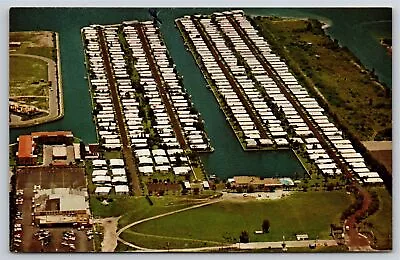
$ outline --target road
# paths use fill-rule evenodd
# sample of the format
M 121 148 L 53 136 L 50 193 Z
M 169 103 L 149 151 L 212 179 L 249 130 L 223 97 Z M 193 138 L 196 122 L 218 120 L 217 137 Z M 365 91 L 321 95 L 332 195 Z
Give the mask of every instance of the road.
M 157 87 L 160 93 L 160 96 L 165 106 L 168 115 L 170 119 L 173 130 L 182 149 L 185 150 L 190 149 L 183 134 L 179 120 L 178 120 L 171 101 L 169 98 L 169 94 L 167 93 L 166 86 L 163 84 L 162 77 L 159 72 L 156 64 L 152 55 L 152 51 L 147 38 L 144 32 L 144 27 L 140 24 L 136 24 L 135 27 L 138 33 L 140 39 L 149 65 L 153 76 L 155 80 Z
M 360 190 L 363 197 L 363 201 L 361 209 L 358 210 L 345 221 L 345 226 L 349 226 L 349 231 L 346 231 L 345 238 L 346 244 L 351 251 L 372 251 L 369 240 L 358 232 L 357 221 L 356 222 L 357 217 L 362 215 L 366 212 L 368 208 L 371 203 L 371 197 L 368 192 L 364 190 Z
M 126 241 L 121 238 L 120 237 L 121 233 L 130 228 L 139 224 L 152 220 L 167 216 L 182 212 L 193 209 L 202 207 L 216 203 L 221 201 L 221 199 L 215 199 L 204 203 L 198 204 L 185 208 L 165 213 L 151 217 L 143 219 L 140 220 L 127 225 L 123 227 L 117 231 L 117 240 L 126 245 L 139 250 L 146 251 L 154 251 L 154 249 L 140 247 Z
M 57 119 L 60 114 L 61 109 L 59 109 L 58 98 L 58 94 L 62 99 L 62 93 L 59 93 L 59 89 L 58 85 L 56 63 L 51 59 L 40 56 L 25 54 L 10 54 L 10 56 L 21 57 L 26 57 L 38 59 L 43 61 L 47 63 L 48 73 L 48 81 L 51 81 L 51 89 L 53 89 L 49 91 L 49 106 L 48 115 L 40 118 L 23 121 L 10 122 L 10 127 L 22 127 L 44 123 L 50 121 Z
M 256 112 L 252 104 L 246 97 L 246 95 L 241 88 L 230 71 L 224 63 L 216 47 L 212 43 L 200 22 L 196 19 L 193 19 L 193 23 L 198 31 L 203 40 L 211 52 L 215 60 L 224 74 L 229 83 L 243 105 L 245 107 L 246 111 L 255 125 L 260 134 L 261 138 L 265 139 L 269 138 L 267 133 L 259 116 L 257 116 Z
M 105 69 L 107 78 L 115 113 L 116 121 L 119 131 L 122 144 L 122 150 L 126 165 L 128 173 L 131 178 L 132 186 L 132 190 L 133 194 L 138 196 L 142 195 L 142 192 L 140 186 L 139 174 L 135 160 L 130 143 L 127 130 L 125 127 L 125 125 L 123 113 L 119 99 L 118 92 L 116 85 L 115 79 L 112 71 L 110 59 L 106 42 L 104 34 L 102 29 L 98 29 L 99 40 Z
M 119 221 L 120 217 L 110 217 L 108 218 L 98 219 L 94 219 L 94 223 L 98 223 L 102 225 L 103 227 L 104 233 L 103 240 L 101 244 L 102 253 L 103 252 L 114 252 L 115 249 L 117 245 L 117 237 L 116 233 L 118 224 L 118 219 Z

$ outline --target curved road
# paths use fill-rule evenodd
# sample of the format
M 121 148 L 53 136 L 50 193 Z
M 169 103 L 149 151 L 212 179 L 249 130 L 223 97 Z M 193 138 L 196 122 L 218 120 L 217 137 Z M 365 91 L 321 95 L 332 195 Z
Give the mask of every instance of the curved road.
M 195 205 L 185 208 L 165 213 L 151 217 L 140 220 L 127 225 L 123 227 L 117 231 L 117 240 L 128 246 L 132 247 L 139 250 L 146 251 L 159 251 L 153 249 L 147 248 L 143 248 L 128 242 L 119 237 L 121 233 L 130 228 L 136 225 L 152 220 L 160 218 L 166 216 L 171 215 L 182 212 L 192 209 L 198 208 L 212 204 L 216 203 L 222 200 L 223 199 L 215 199 L 215 200 L 200 204 Z
M 36 119 L 27 120 L 25 121 L 13 122 L 9 125 L 12 127 L 15 126 L 17 127 L 33 125 L 46 122 L 54 119 L 58 117 L 59 113 L 58 101 L 58 93 L 57 74 L 56 65 L 55 61 L 45 57 L 27 54 L 10 54 L 10 56 L 19 57 L 25 57 L 37 59 L 41 60 L 47 63 L 48 73 L 47 81 L 51 81 L 51 89 L 49 93 L 49 111 L 48 109 L 49 114 L 47 116 Z

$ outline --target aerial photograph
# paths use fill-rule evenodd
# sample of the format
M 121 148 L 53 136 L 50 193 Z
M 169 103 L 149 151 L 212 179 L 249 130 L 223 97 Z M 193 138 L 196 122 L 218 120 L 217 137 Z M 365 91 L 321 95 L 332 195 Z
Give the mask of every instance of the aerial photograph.
M 11 7 L 9 11 L 8 66 L 8 112 L 9 250 L 12 254 L 31 253 L 174 252 L 211 253 L 319 253 L 392 252 L 392 8 L 255 8 L 233 7 L 213 8 Z

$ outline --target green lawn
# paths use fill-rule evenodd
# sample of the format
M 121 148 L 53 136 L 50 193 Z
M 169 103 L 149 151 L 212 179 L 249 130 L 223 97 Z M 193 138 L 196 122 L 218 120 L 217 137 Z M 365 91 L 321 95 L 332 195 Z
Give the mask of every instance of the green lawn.
M 154 204 L 151 206 L 145 197 L 112 196 L 108 197 L 110 203 L 106 206 L 101 203 L 104 200 L 100 197 L 92 196 L 90 198 L 90 207 L 94 216 L 99 217 L 122 216 L 119 222 L 119 227 L 122 227 L 128 224 L 141 219 L 172 211 L 190 206 L 195 203 L 188 197 L 162 196 L 163 197 L 149 196 Z
M 120 151 L 107 151 L 105 152 L 104 153 L 104 158 L 109 160 L 110 159 L 117 159 L 122 158 L 122 152 Z
M 127 241 L 135 241 L 135 245 L 151 248 L 164 249 L 173 248 L 191 248 L 200 247 L 215 246 L 219 246 L 222 244 L 218 242 L 204 241 L 196 239 L 184 238 L 166 237 L 162 237 L 154 235 L 143 234 L 134 232 L 130 230 L 128 230 L 121 235 L 121 238 Z
M 22 97 L 17 100 L 21 103 L 38 107 L 40 109 L 48 109 L 48 98 L 49 92 L 47 63 L 41 60 L 33 58 L 10 56 L 9 65 L 10 63 L 9 72 L 9 97 L 24 96 L 42 96 L 40 97 Z
M 368 140 L 391 139 L 391 109 L 391 101 L 390 92 L 377 83 L 370 72 L 366 70 L 348 50 L 341 48 L 319 29 L 318 25 L 308 26 L 309 22 L 305 20 L 301 20 L 277 18 L 255 18 L 255 22 L 259 26 L 264 37 L 268 39 L 272 49 L 281 56 L 285 58 L 294 75 L 301 81 L 305 82 L 304 86 L 311 88 L 315 86 L 330 103 L 330 109 L 337 115 L 340 122 L 348 127 L 351 133 L 361 140 Z
M 47 63 L 41 60 L 35 58 L 27 57 L 15 56 L 11 56 L 9 61 L 10 65 L 10 81 L 22 82 L 25 81 L 38 81 L 42 79 L 47 80 L 48 75 L 47 74 L 48 70 L 47 69 Z
M 280 241 L 285 234 L 285 240 L 295 240 L 295 233 L 307 233 L 311 239 L 317 236 L 321 239 L 329 239 L 330 224 L 339 222 L 341 214 L 350 204 L 350 197 L 340 190 L 330 192 L 318 192 L 296 193 L 284 199 L 273 201 L 236 202 L 228 201 L 221 202 L 208 206 L 183 212 L 144 223 L 132 228 L 130 231 L 153 235 L 186 239 L 194 239 L 224 243 L 238 239 L 242 230 L 249 231 L 250 241 Z M 263 219 L 269 219 L 271 224 L 270 233 L 256 236 L 253 231 L 260 230 Z M 163 243 L 159 244 L 152 242 L 148 245 L 135 233 L 128 233 L 128 236 L 135 236 L 135 242 L 147 246 L 164 247 Z

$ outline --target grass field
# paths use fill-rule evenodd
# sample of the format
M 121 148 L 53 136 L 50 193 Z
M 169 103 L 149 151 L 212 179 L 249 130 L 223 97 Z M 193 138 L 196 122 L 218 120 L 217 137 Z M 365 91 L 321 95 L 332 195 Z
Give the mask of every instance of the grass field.
M 347 126 L 350 132 L 362 140 L 370 140 L 391 139 L 391 100 L 390 91 L 386 91 L 375 79 L 372 72 L 366 70 L 348 50 L 341 47 L 327 36 L 317 25 L 306 20 L 302 20 L 275 18 L 260 18 L 256 17 L 255 21 L 275 52 L 284 58 L 298 79 L 310 87 L 315 86 L 329 102 L 331 111 L 336 114 L 340 122 Z
M 280 241 L 284 235 L 286 240 L 295 240 L 295 233 L 307 233 L 311 240 L 317 236 L 321 239 L 329 239 L 330 223 L 338 224 L 341 213 L 350 205 L 350 198 L 343 191 L 321 192 L 309 192 L 305 193 L 296 193 L 284 199 L 272 201 L 237 202 L 225 201 L 208 206 L 183 212 L 140 224 L 123 233 L 126 238 L 134 238 L 134 243 L 144 246 L 158 248 L 163 248 L 165 245 L 163 237 L 174 237 L 174 241 L 181 241 L 179 247 L 184 247 L 188 239 L 222 243 L 229 243 L 239 239 L 240 233 L 244 230 L 248 231 L 251 242 L 260 241 Z M 261 230 L 261 225 L 264 219 L 269 219 L 271 226 L 269 234 L 255 235 L 254 231 Z M 150 241 L 134 232 L 158 236 Z
M 105 152 L 104 153 L 104 158 L 109 160 L 110 159 L 118 159 L 122 158 L 122 154 L 121 151 L 107 151 Z
M 9 79 L 10 79 L 9 86 L 9 97 L 13 98 L 13 100 L 24 104 L 36 106 L 40 109 L 48 109 L 48 103 L 49 89 L 47 63 L 38 59 L 27 57 L 22 57 L 10 56 Z
M 101 203 L 103 199 L 91 195 L 90 202 L 90 206 L 92 213 L 95 217 L 111 217 L 122 216 L 119 222 L 119 227 L 122 227 L 128 224 L 141 219 L 183 208 L 193 205 L 195 203 L 190 196 L 185 197 L 165 196 L 160 197 L 152 196 L 150 197 L 154 205 L 150 205 L 150 204 L 145 197 L 113 196 L 109 198 L 109 205 L 104 205 Z
M 27 57 L 14 56 L 10 56 L 10 68 L 9 72 L 10 82 L 10 96 L 22 96 L 20 95 L 29 96 L 36 95 L 40 96 L 44 96 L 48 94 L 47 80 L 48 76 L 47 63 L 41 60 L 33 58 Z
M 220 246 L 221 244 L 220 242 L 216 242 L 187 238 L 182 238 L 166 237 L 154 235 L 144 234 L 138 233 L 128 230 L 121 235 L 121 238 L 127 241 L 134 241 L 138 246 L 142 246 L 150 248 L 164 249 L 173 248 L 191 248 L 213 246 Z

